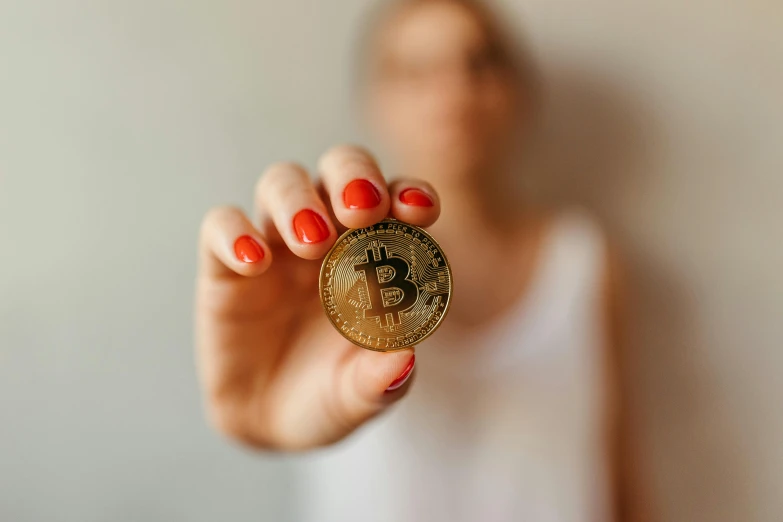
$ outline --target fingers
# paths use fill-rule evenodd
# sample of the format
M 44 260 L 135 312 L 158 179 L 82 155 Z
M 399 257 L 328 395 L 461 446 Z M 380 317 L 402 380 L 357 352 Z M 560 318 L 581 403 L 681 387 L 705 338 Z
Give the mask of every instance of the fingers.
M 347 228 L 360 228 L 376 223 L 387 216 L 390 206 L 390 199 L 385 181 L 373 157 L 365 150 L 354 146 L 345 145 L 331 148 L 319 160 L 318 167 L 336 219 Z
M 359 426 L 384 410 L 405 395 L 411 383 L 415 361 L 413 348 L 400 351 L 384 353 L 365 350 L 356 351 L 354 356 L 349 360 L 341 375 L 334 418 L 339 419 L 336 423 L 337 427 L 352 429 Z
M 392 352 L 377 352 L 366 350 L 359 351 L 349 365 L 345 373 L 345 389 L 346 405 L 350 407 L 352 401 L 361 415 L 363 405 L 377 403 L 386 404 L 391 399 L 397 399 L 402 395 L 393 392 L 402 391 L 412 372 L 415 361 L 415 354 L 413 348 Z
M 391 200 L 391 216 L 401 221 L 423 227 L 431 226 L 438 219 L 440 212 L 440 201 L 437 194 L 431 185 L 421 180 L 415 179 L 402 179 L 391 182 L 389 189 Z
M 234 273 L 246 276 L 256 276 L 264 272 L 269 266 L 272 260 L 271 251 L 265 239 L 254 227 L 242 211 L 233 207 L 217 207 L 207 213 L 202 223 L 199 243 L 201 272 L 213 276 L 217 276 Z
M 321 157 L 318 164 L 321 176 L 320 195 L 304 168 L 294 163 L 279 163 L 271 166 L 257 183 L 255 200 L 262 231 L 271 241 L 281 239 L 295 255 L 307 259 L 317 259 L 323 256 L 335 241 L 337 224 L 350 228 L 360 228 L 374 224 L 389 216 L 419 226 L 431 226 L 437 219 L 440 212 L 439 198 L 433 188 L 425 182 L 412 179 L 398 180 L 388 186 L 373 157 L 366 151 L 358 147 L 345 145 L 332 148 Z
M 317 193 L 307 173 L 301 166 L 291 163 L 280 163 L 270 166 L 256 185 L 256 206 L 262 225 L 262 230 L 267 231 L 271 222 L 279 235 L 291 251 L 298 256 L 307 259 L 316 259 L 323 256 L 336 239 L 336 231 L 325 205 Z
M 319 170 L 335 216 L 340 223 L 349 228 L 358 228 L 371 225 L 383 219 L 388 215 L 409 223 L 420 226 L 430 226 L 436 221 L 440 213 L 440 203 L 437 194 L 429 184 L 420 180 L 408 179 L 395 181 L 388 186 L 373 157 L 366 150 L 353 146 L 340 146 L 332 149 L 322 156 L 319 162 Z

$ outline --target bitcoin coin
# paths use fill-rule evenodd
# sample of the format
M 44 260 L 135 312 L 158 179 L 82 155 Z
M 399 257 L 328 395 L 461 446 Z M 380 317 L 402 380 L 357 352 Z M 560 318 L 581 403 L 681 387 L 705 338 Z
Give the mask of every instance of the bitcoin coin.
M 320 272 L 319 287 L 321 302 L 330 321 L 341 334 L 356 345 L 375 351 L 391 351 L 403 349 L 419 343 L 433 333 L 445 316 L 449 306 L 452 289 L 451 270 L 446 257 L 437 242 L 421 228 L 392 219 L 387 219 L 369 227 L 349 230 L 340 237 L 324 259 Z

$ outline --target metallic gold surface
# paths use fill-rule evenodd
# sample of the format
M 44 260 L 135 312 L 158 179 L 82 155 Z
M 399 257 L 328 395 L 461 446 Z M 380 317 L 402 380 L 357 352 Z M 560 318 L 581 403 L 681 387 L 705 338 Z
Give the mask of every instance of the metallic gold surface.
M 358 346 L 377 351 L 391 351 L 403 349 L 417 344 L 433 333 L 442 321 L 449 307 L 452 285 L 451 268 L 438 243 L 421 228 L 392 219 L 387 219 L 369 227 L 349 230 L 338 239 L 323 261 L 319 281 L 319 291 L 322 304 L 330 321 L 343 336 Z

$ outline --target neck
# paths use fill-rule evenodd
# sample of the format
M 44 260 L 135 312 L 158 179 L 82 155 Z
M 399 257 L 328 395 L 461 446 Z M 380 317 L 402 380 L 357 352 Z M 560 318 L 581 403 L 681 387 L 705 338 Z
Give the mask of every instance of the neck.
M 428 169 L 407 170 L 414 176 L 430 181 L 439 195 L 441 203 L 441 216 L 438 221 L 432 228 L 434 232 L 445 237 L 453 236 L 470 231 L 480 230 L 484 234 L 504 234 L 518 225 L 524 209 L 517 185 L 510 170 L 493 169 L 478 169 L 470 173 Z
M 448 255 L 454 278 L 459 280 L 459 298 L 455 299 L 451 313 L 459 317 L 461 326 L 480 324 L 519 298 L 533 273 L 543 229 L 540 217 L 524 204 L 512 171 L 492 171 L 483 169 L 478 175 L 468 176 L 428 169 L 407 171 L 430 182 L 438 193 L 441 203 L 441 217 L 429 230 Z M 504 272 L 504 277 L 497 277 L 506 267 L 515 267 L 511 274 Z

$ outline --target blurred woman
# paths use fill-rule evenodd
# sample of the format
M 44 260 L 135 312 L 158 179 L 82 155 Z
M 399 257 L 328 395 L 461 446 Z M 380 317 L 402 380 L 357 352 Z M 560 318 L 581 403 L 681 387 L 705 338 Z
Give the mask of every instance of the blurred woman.
M 211 419 L 219 430 L 261 450 L 309 451 L 301 460 L 303 470 L 299 521 L 595 521 L 628 520 L 628 477 L 624 474 L 622 412 L 617 391 L 617 338 L 616 273 L 601 229 L 584 212 L 538 212 L 521 201 L 518 156 L 536 113 L 536 86 L 528 63 L 515 53 L 493 17 L 481 4 L 464 0 L 405 0 L 389 3 L 369 27 L 361 79 L 362 104 L 368 124 L 403 176 L 390 180 L 366 149 L 336 146 L 321 157 L 315 182 L 298 163 L 271 165 L 257 183 L 255 224 L 236 208 L 212 209 L 203 222 L 197 300 L 197 341 L 201 376 Z M 380 353 L 359 349 L 333 330 L 321 308 L 316 287 L 320 261 L 343 229 L 367 226 L 389 216 L 430 229 L 451 260 L 455 285 L 451 310 L 441 329 L 417 350 Z

